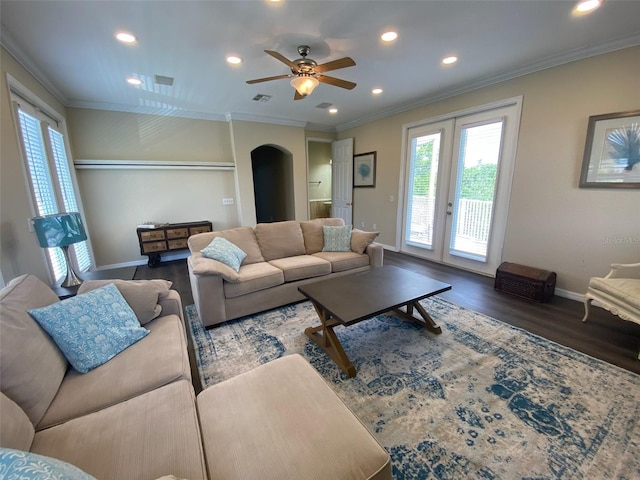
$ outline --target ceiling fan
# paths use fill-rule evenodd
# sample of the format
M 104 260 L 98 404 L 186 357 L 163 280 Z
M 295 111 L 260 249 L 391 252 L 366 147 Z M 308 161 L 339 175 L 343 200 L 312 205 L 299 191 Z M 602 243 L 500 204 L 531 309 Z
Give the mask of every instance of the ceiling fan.
M 290 83 L 296 90 L 294 96 L 294 100 L 299 100 L 308 96 L 319 83 L 324 83 L 350 90 L 356 87 L 355 83 L 322 74 L 328 71 L 349 67 L 355 65 L 355 61 L 349 57 L 346 57 L 318 65 L 317 62 L 307 57 L 310 51 L 310 46 L 302 45 L 297 48 L 301 58 L 291 61 L 278 52 L 271 50 L 265 50 L 265 52 L 290 67 L 292 73 L 250 80 L 245 83 L 251 84 L 286 78 L 292 78 Z

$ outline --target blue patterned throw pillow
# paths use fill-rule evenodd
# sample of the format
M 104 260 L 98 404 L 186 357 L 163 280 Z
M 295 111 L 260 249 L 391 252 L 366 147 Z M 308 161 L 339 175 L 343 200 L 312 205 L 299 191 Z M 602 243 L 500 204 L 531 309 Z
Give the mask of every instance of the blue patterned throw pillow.
M 211 243 L 208 246 L 201 250 L 201 254 L 205 257 L 221 262 L 238 272 L 242 262 L 247 255 L 247 254 L 234 244 L 222 237 L 215 237 Z
M 323 252 L 347 252 L 351 251 L 351 231 L 352 227 L 351 225 L 337 226 L 325 226 L 323 228 L 324 243 Z
M 141 326 L 134 312 L 114 284 L 109 284 L 102 287 L 53 304 L 42 308 L 30 310 L 29 313 L 52 338 L 76 371 L 85 373 L 106 362 L 125 349 L 147 335 L 150 332 Z
M 0 448 L 0 470 L 1 478 L 27 480 L 96 480 L 94 477 L 87 474 L 75 466 L 57 459 L 24 451 L 5 448 Z

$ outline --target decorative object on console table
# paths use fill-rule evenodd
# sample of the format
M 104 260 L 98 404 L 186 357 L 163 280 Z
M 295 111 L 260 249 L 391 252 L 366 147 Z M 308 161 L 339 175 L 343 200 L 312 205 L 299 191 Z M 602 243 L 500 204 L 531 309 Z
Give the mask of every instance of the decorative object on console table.
M 188 238 L 192 235 L 212 231 L 212 223 L 209 221 L 202 221 L 198 222 L 176 223 L 159 224 L 148 223 L 146 227 L 138 226 L 137 231 L 141 255 L 148 255 L 148 264 L 151 268 L 158 266 L 161 260 L 160 254 L 163 252 L 174 251 L 188 248 L 187 243 Z
M 32 219 L 34 227 L 40 246 L 46 248 L 60 247 L 63 252 L 67 268 L 66 277 L 60 287 L 69 287 L 81 285 L 82 281 L 77 275 L 73 268 L 68 252 L 69 245 L 85 241 L 87 237 L 80 214 L 76 212 L 71 212 L 67 213 L 59 213 L 36 217 Z
M 495 278 L 494 289 L 499 291 L 526 299 L 542 303 L 551 301 L 554 294 L 556 281 L 556 273 L 541 269 L 508 262 L 503 262 L 497 269 Z

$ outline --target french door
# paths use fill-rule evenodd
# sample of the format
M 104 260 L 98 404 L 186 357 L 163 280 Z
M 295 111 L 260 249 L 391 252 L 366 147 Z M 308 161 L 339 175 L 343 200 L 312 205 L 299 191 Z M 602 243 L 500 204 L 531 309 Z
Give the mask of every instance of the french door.
M 494 274 L 502 259 L 502 250 L 506 225 L 520 114 L 520 100 L 515 99 L 503 105 L 482 108 L 475 112 L 469 112 L 406 128 L 405 193 L 401 250 L 414 255 L 485 274 Z

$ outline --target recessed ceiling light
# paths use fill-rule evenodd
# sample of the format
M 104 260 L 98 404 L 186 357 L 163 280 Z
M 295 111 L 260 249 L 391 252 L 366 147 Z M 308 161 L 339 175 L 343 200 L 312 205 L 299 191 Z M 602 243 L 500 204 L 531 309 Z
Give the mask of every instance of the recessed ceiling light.
M 374 95 L 378 95 L 382 93 L 384 91 L 380 88 L 375 88 L 372 90 L 372 94 Z
M 227 56 L 226 60 L 228 63 L 236 65 L 242 63 L 242 58 L 238 56 L 232 55 L 228 55 L 230 56 Z
M 130 84 L 136 86 L 138 86 L 142 84 L 142 80 L 139 79 L 134 77 L 128 77 L 126 81 Z
M 115 33 L 115 38 L 120 41 L 120 42 L 129 44 L 136 43 L 137 39 L 134 35 L 128 32 L 122 31 L 120 31 Z
M 589 13 L 600 7 L 602 4 L 602 0 L 580 0 L 575 6 L 573 11 L 577 14 L 584 14 Z
M 442 62 L 443 64 L 448 65 L 455 63 L 458 61 L 458 57 L 456 56 L 449 56 L 444 58 L 443 57 Z
M 338 109 L 336 107 L 332 107 L 328 109 L 329 113 L 334 114 L 338 112 Z
M 383 33 L 380 38 L 385 42 L 389 42 L 393 41 L 397 39 L 398 35 L 395 31 L 389 31 L 384 33 Z

